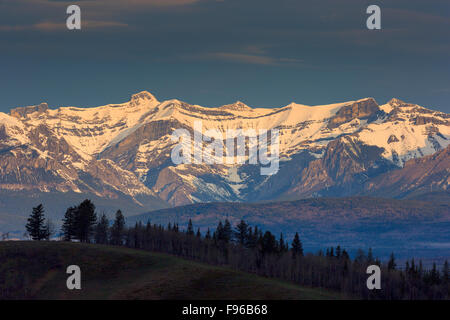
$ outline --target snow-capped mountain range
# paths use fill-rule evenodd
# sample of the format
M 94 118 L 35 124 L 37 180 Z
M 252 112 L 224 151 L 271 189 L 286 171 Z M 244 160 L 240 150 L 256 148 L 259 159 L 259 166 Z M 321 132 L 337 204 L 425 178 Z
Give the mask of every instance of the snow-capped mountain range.
M 395 171 L 400 180 L 395 182 L 401 187 L 401 169 L 411 160 L 443 152 L 450 144 L 450 115 L 394 99 L 380 106 L 371 98 L 328 105 L 310 106 L 294 103 L 278 108 L 252 108 L 240 102 L 215 108 L 193 105 L 177 100 L 159 101 L 150 93 L 145 91 L 132 95 L 130 102 L 90 108 L 65 107 L 50 109 L 46 103 L 12 109 L 10 114 L 0 113 L 0 190 L 4 196 L 10 192 L 65 193 L 86 194 L 108 199 L 126 198 L 148 211 L 150 206 L 160 207 L 212 201 L 250 201 L 362 194 L 370 194 L 373 190 L 385 197 L 376 184 L 388 181 L 382 176 Z M 274 176 L 260 176 L 259 165 L 241 164 L 186 164 L 174 165 L 171 159 L 171 151 L 175 143 L 170 139 L 174 129 L 184 128 L 192 132 L 195 122 L 200 120 L 204 130 L 215 129 L 223 133 L 229 129 L 278 129 L 280 133 L 280 170 Z M 449 180 L 449 169 L 444 167 L 428 185 L 421 184 L 421 192 L 448 192 Z M 407 190 L 391 196 L 405 197 L 418 194 L 413 181 L 409 181 Z

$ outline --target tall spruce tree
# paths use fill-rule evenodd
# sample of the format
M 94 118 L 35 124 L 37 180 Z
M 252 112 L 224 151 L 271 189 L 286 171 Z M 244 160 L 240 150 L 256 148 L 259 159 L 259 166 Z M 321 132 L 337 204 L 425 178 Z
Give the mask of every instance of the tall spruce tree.
M 367 262 L 368 264 L 372 264 L 374 262 L 374 258 L 372 248 L 370 247 L 368 251 L 367 258 Z
M 240 245 L 246 246 L 248 242 L 249 231 L 249 227 L 247 223 L 243 220 L 241 220 L 239 224 L 236 227 L 234 232 L 235 236 L 235 238 Z
M 390 256 L 390 258 L 388 262 L 388 270 L 395 270 L 397 265 L 396 264 L 394 253 L 392 252 Z
M 125 228 L 125 219 L 120 209 L 116 213 L 114 222 L 111 229 L 111 243 L 114 245 L 121 245 L 123 241 L 124 234 Z
M 440 274 L 438 270 L 435 262 L 433 262 L 433 264 L 432 268 L 430 272 L 430 280 L 432 285 L 436 285 L 439 284 L 440 280 Z
M 227 243 L 231 241 L 233 237 L 233 233 L 231 224 L 229 220 L 227 219 L 226 219 L 224 224 L 223 231 L 223 240 Z
M 34 207 L 26 225 L 26 229 L 31 238 L 38 241 L 45 239 L 47 236 L 47 232 L 46 227 L 44 221 L 45 221 L 44 212 L 44 208 L 42 204 L 40 204 L 36 207 Z
M 193 236 L 194 234 L 194 230 L 193 226 L 192 221 L 193 220 L 189 219 L 187 230 L 187 234 Z
M 223 241 L 224 239 L 224 230 L 222 221 L 219 221 L 218 225 L 213 235 L 213 238 L 218 241 Z
M 288 251 L 288 245 L 286 245 L 284 240 L 283 233 L 280 233 L 280 238 L 278 242 L 279 244 L 279 251 L 280 253 L 284 253 L 284 252 Z
M 336 248 L 336 256 L 339 260 L 341 257 L 341 248 L 339 244 Z
M 62 230 L 61 228 L 62 237 L 63 241 L 71 241 L 74 237 L 74 213 L 76 209 L 76 207 L 69 207 L 66 211 L 63 219 Z
M 276 253 L 278 250 L 278 244 L 275 237 L 270 231 L 266 231 L 264 234 L 264 235 L 261 242 L 262 252 L 264 254 Z
M 302 244 L 300 240 L 298 232 L 297 231 L 292 242 L 292 257 L 294 258 L 298 256 L 303 256 L 303 249 Z
M 95 229 L 95 242 L 100 244 L 104 244 L 108 243 L 108 236 L 109 222 L 104 212 L 100 217 Z
M 94 228 L 97 220 L 95 210 L 95 206 L 90 200 L 86 199 L 81 203 L 77 206 L 73 216 L 74 238 L 79 240 L 81 242 L 90 242 L 92 236 L 94 232 Z

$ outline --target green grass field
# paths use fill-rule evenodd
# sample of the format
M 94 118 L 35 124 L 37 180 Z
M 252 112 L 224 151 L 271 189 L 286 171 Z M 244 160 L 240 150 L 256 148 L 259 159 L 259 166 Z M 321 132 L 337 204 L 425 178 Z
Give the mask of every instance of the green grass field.
M 339 294 L 324 290 L 305 288 L 281 281 L 261 277 L 221 267 L 211 266 L 186 260 L 168 255 L 118 247 L 78 243 L 16 241 L 0 242 L 0 299 L 127 299 L 287 299 L 337 299 L 344 298 Z M 82 274 L 82 290 L 67 290 L 65 281 L 69 275 L 65 273 L 67 266 L 73 264 L 80 266 Z

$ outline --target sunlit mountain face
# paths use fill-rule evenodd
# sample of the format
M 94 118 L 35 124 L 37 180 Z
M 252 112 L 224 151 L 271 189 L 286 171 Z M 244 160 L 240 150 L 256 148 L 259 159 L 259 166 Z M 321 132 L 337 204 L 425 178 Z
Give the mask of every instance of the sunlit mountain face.
M 148 210 L 200 202 L 223 201 L 252 201 L 362 195 L 375 195 L 385 197 L 409 198 L 436 192 L 448 193 L 448 146 L 450 142 L 450 115 L 394 99 L 380 106 L 372 97 L 328 105 L 309 106 L 295 103 L 275 108 L 253 108 L 240 102 L 213 108 L 190 104 L 177 100 L 159 101 L 150 93 L 145 91 L 133 95 L 128 102 L 89 108 L 65 107 L 50 109 L 46 103 L 12 109 L 9 114 L 1 113 L 0 132 L 1 161 L 0 182 L 4 212 L 10 214 L 11 202 L 32 194 L 54 194 L 83 196 L 88 195 L 129 204 L 133 208 L 130 213 L 138 213 Z M 181 128 L 194 135 L 196 130 L 213 130 L 219 135 L 214 140 L 225 148 L 228 130 L 279 130 L 279 168 L 274 175 L 261 175 L 260 164 L 250 162 L 250 152 L 243 152 L 243 160 L 223 153 L 223 158 L 210 163 L 175 164 L 171 154 L 176 143 L 172 138 L 174 131 Z M 192 154 L 202 153 L 208 145 L 207 141 L 192 145 Z M 243 142 L 248 150 L 250 140 Z M 7 198 L 8 193 L 16 195 Z M 195 127 L 200 122 L 201 128 Z

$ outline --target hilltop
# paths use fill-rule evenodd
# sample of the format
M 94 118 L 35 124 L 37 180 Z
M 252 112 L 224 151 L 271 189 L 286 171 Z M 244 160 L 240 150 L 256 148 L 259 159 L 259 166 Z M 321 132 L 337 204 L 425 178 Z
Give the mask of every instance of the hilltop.
M 334 299 L 344 298 L 340 294 L 325 290 L 305 288 L 281 281 L 261 277 L 251 274 L 235 271 L 225 267 L 216 267 L 181 259 L 170 255 L 118 247 L 76 243 L 19 241 L 21 242 L 0 242 L 0 298 L 39 299 L 149 299 L 153 300 L 164 299 L 218 299 L 222 300 L 235 299 Z M 66 280 L 68 276 L 65 272 L 68 265 L 79 265 L 82 272 L 82 290 L 69 291 L 66 287 Z

